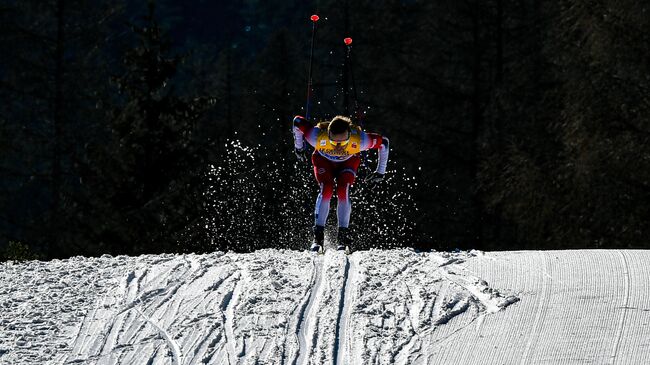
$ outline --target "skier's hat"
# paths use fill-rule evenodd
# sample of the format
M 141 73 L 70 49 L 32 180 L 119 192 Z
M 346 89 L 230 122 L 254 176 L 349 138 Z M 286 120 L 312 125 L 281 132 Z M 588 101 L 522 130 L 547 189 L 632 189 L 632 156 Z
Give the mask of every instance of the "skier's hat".
M 337 115 L 332 119 L 327 128 L 329 141 L 332 144 L 336 146 L 345 146 L 349 142 L 351 134 L 351 124 L 352 122 L 350 118 L 341 115 Z

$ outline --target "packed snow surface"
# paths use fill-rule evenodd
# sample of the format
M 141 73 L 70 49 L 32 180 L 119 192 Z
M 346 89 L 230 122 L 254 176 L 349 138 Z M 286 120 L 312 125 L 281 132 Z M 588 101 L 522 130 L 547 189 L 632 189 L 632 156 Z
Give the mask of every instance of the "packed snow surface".
M 411 250 L 371 250 L 348 255 L 331 250 L 322 255 L 291 251 L 264 250 L 246 254 L 170 255 L 130 257 L 73 258 L 69 260 L 0 265 L 0 364 L 453 364 L 650 363 L 650 251 L 598 251 L 417 253 Z

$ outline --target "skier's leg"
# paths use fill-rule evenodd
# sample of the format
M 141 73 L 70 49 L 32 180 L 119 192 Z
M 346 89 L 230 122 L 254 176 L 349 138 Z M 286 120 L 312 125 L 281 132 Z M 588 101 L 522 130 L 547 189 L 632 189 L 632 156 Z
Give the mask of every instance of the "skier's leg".
M 349 192 L 350 188 L 354 183 L 358 167 L 360 163 L 360 158 L 356 156 L 344 162 L 345 165 L 338 171 L 337 182 L 337 215 L 339 228 L 348 228 L 349 226 L 352 205 Z
M 337 214 L 338 222 L 337 245 L 337 250 L 346 250 L 350 249 L 349 224 L 351 212 L 351 201 L 349 195 L 349 189 L 354 179 L 353 173 L 349 171 L 344 171 L 337 179 Z
M 338 226 L 344 228 L 348 228 L 349 224 L 351 212 L 351 202 L 349 196 L 349 188 L 352 184 L 348 180 L 342 176 L 337 180 L 337 210 Z M 347 176 L 351 175 L 349 172 L 344 174 L 347 178 Z
M 354 183 L 357 171 L 360 161 L 360 157 L 353 157 L 345 163 L 341 170 L 339 170 L 337 178 L 337 205 L 338 231 L 338 244 L 337 249 L 342 250 L 351 250 L 351 245 L 349 233 L 349 225 L 352 205 L 350 197 L 350 188 Z
M 324 247 L 324 227 L 315 225 L 313 228 L 314 239 L 310 248 L 311 251 L 318 252 L 322 252 L 322 251 Z
M 320 188 L 319 193 L 316 200 L 314 216 L 315 218 L 315 226 L 324 227 L 326 223 L 329 212 L 331 198 L 333 194 L 334 184 L 334 180 L 330 161 L 319 155 L 315 154 L 312 157 L 312 162 L 314 166 L 314 174 Z
M 320 184 L 319 182 L 320 190 L 316 200 L 314 216 L 315 218 L 315 226 L 320 226 L 324 227 L 326 223 L 329 212 L 331 198 L 333 194 L 333 182 L 329 183 L 325 183 L 321 182 Z

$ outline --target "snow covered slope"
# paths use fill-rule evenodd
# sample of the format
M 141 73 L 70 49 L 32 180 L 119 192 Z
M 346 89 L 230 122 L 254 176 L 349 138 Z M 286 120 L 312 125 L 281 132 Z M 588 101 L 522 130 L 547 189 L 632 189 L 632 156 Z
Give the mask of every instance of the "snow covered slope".
M 85 259 L 0 265 L 0 364 L 408 364 L 549 363 L 650 363 L 650 286 L 648 282 L 650 251 L 598 251 L 471 253 L 417 253 L 407 250 L 357 252 L 349 256 L 330 251 L 321 257 L 302 252 L 265 250 L 249 254 L 174 255 Z

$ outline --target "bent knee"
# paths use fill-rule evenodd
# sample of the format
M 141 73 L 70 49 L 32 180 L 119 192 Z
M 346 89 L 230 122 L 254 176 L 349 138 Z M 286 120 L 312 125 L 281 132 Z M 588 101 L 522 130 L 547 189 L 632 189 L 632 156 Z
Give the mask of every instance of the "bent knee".
M 337 178 L 337 183 L 340 185 L 346 184 L 351 185 L 353 185 L 356 177 L 356 172 L 355 170 L 351 168 L 346 168 L 348 169 L 342 169 Z
M 337 199 L 340 201 L 347 201 L 349 196 L 349 189 L 351 185 L 352 184 L 348 183 L 339 182 L 337 185 Z
M 320 186 L 320 194 L 323 198 L 328 199 L 332 197 L 334 189 L 334 185 L 335 184 L 327 182 L 329 183 L 321 183 Z

